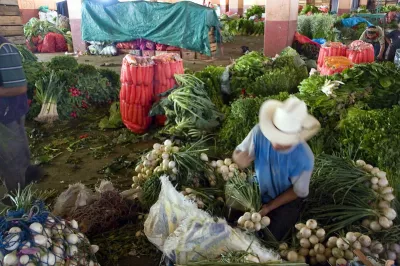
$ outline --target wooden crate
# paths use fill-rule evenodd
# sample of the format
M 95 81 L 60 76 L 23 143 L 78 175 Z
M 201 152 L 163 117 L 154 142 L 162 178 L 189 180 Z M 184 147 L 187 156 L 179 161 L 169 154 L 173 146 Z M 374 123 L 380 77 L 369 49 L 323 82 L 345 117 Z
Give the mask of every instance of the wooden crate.
M 20 16 L 20 11 L 18 5 L 18 0 L 0 0 L 0 34 L 7 38 L 11 42 L 17 44 L 25 44 L 25 39 L 23 29 L 23 25 L 22 20 Z
M 181 56 L 183 60 L 187 60 L 192 61 L 196 59 L 196 52 L 184 49 L 182 49 L 181 52 L 182 55 Z

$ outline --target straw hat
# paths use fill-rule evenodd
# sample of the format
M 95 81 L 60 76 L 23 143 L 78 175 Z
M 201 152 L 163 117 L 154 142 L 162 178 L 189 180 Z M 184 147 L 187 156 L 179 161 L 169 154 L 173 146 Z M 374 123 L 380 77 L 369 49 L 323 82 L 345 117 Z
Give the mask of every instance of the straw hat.
M 315 135 L 320 130 L 320 124 L 316 118 L 308 114 L 306 104 L 302 101 L 295 97 L 291 97 L 283 102 L 272 100 L 265 101 L 260 109 L 259 120 L 260 128 L 263 134 L 270 142 L 282 145 L 294 145 L 300 143 L 298 142 L 306 141 Z

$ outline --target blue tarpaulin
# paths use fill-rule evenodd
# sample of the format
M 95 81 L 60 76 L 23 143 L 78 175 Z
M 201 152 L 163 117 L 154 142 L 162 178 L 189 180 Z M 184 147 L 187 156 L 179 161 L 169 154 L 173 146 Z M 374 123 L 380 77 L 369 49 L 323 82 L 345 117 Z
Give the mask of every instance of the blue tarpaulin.
M 191 2 L 179 2 L 175 4 L 138 1 L 140 2 L 123 2 L 107 5 L 90 1 L 83 1 L 82 10 L 82 39 L 86 41 L 115 42 L 120 42 L 129 41 L 137 39 L 144 39 L 163 44 L 180 47 L 186 49 L 200 52 L 207 55 L 211 55 L 210 44 L 208 34 L 211 27 L 220 28 L 220 24 L 217 16 L 214 10 Z
M 361 23 L 367 23 L 368 26 L 372 26 L 374 25 L 367 20 L 363 18 L 359 17 L 352 17 L 350 18 L 342 19 L 342 21 L 341 21 L 343 26 L 346 27 L 350 28 L 355 26 Z

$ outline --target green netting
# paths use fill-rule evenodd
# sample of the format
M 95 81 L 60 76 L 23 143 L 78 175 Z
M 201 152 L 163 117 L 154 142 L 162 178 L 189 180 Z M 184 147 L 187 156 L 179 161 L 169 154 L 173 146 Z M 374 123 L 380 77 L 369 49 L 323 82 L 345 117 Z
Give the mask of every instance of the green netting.
M 137 39 L 146 39 L 155 42 L 187 49 L 200 52 L 204 54 L 211 55 L 208 34 L 210 27 L 220 28 L 220 24 L 217 16 L 214 10 L 191 2 L 179 2 L 175 4 L 151 2 L 124 2 L 108 5 L 97 3 L 90 1 L 84 1 L 82 8 L 82 37 L 84 41 L 118 42 L 129 41 Z

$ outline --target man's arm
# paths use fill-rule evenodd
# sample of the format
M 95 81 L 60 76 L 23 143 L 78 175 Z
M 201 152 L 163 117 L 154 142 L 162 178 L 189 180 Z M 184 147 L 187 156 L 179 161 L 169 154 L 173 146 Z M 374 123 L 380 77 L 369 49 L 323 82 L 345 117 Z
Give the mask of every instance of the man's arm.
M 12 97 L 21 95 L 26 93 L 27 91 L 27 87 L 26 85 L 22 85 L 24 86 L 20 86 L 11 88 L 5 88 L 0 86 L 0 97 Z
M 265 216 L 273 210 L 279 207 L 289 203 L 297 199 L 298 197 L 296 193 L 295 192 L 293 186 L 273 200 L 268 203 L 263 205 L 261 210 L 260 212 L 261 216 Z
M 249 167 L 254 160 L 255 155 L 253 139 L 254 133 L 254 127 L 243 141 L 236 149 L 233 153 L 232 158 L 234 162 L 238 165 L 240 169 L 243 169 Z

